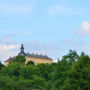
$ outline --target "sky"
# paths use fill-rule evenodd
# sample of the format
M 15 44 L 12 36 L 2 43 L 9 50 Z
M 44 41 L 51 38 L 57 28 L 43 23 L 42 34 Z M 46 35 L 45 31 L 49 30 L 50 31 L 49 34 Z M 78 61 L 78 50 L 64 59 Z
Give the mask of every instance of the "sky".
M 0 59 L 2 63 L 11 56 L 15 56 L 19 53 L 20 49 L 20 45 L 23 43 L 25 48 L 25 52 L 36 53 L 47 55 L 50 57 L 55 61 L 57 61 L 57 58 L 62 58 L 62 56 L 68 53 L 70 49 L 75 50 L 79 53 L 83 50 L 86 54 L 90 55 L 90 9 L 90 0 L 0 0 Z

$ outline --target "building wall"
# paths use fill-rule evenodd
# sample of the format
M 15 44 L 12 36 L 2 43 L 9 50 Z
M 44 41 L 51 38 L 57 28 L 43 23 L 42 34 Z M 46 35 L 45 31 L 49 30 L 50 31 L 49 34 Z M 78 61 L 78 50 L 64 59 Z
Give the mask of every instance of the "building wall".
M 8 66 L 9 62 L 10 61 L 6 61 L 5 64 L 5 66 Z
M 36 64 L 35 65 L 42 63 L 46 63 L 51 64 L 52 62 L 52 60 L 50 59 L 44 59 L 36 58 L 26 57 L 26 61 L 25 64 L 29 63 L 28 62 L 28 61 L 32 61 Z
M 37 58 L 25 57 L 26 59 L 25 64 L 29 63 L 28 62 L 28 61 L 32 61 L 36 64 L 35 65 L 43 63 L 46 63 L 51 64 L 52 62 L 52 60 L 50 59 L 43 59 Z M 9 62 L 10 61 L 6 61 L 5 64 L 5 66 L 8 66 Z

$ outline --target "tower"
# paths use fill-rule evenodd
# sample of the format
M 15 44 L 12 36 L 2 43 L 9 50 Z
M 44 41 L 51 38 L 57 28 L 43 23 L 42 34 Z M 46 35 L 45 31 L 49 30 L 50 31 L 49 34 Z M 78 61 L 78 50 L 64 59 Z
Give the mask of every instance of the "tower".
M 17 55 L 21 56 L 20 55 L 26 56 L 26 53 L 24 52 L 24 48 L 23 44 L 21 44 L 20 53 Z
M 23 54 L 24 50 L 24 47 L 22 43 L 21 46 L 20 50 Z

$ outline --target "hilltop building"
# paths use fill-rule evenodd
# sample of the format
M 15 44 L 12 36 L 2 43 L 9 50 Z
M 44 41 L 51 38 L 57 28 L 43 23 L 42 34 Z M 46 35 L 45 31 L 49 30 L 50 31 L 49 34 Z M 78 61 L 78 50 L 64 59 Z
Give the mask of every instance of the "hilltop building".
M 36 64 L 35 65 L 42 63 L 46 63 L 50 64 L 54 61 L 46 55 L 42 55 L 36 54 L 32 53 L 34 54 L 26 53 L 24 51 L 24 47 L 22 43 L 20 50 L 20 54 L 19 52 L 18 56 L 24 55 L 22 56 L 25 56 L 26 61 L 25 62 L 26 65 L 28 62 L 28 61 L 32 61 Z M 9 59 L 5 61 L 5 65 L 7 66 L 11 60 L 12 60 L 16 57 L 11 57 L 13 58 L 10 57 Z

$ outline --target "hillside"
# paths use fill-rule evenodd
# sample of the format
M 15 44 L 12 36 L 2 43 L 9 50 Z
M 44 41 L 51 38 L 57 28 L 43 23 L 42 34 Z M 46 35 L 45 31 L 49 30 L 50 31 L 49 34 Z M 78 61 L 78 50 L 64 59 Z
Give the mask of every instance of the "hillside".
M 71 51 L 66 55 L 64 55 L 60 61 L 59 59 L 57 63 L 47 64 L 42 64 L 34 65 L 34 63 L 29 61 L 27 65 L 24 64 L 25 60 L 25 57 L 21 56 L 19 56 L 11 62 L 10 63 L 8 66 L 3 66 L 0 62 L 0 90 L 90 90 L 90 57 L 82 52 L 81 55 L 78 55 L 76 51 L 69 50 Z

